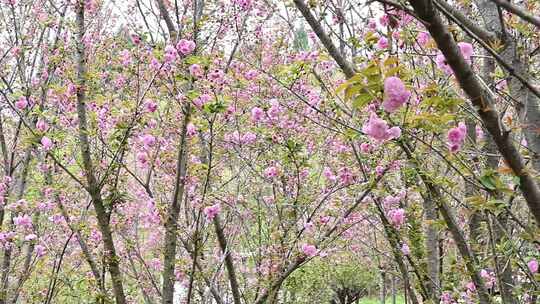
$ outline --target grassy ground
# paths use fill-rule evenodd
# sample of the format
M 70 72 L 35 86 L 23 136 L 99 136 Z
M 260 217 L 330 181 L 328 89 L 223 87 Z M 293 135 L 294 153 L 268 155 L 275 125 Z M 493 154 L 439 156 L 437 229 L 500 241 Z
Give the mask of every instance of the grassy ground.
M 359 304 L 380 304 L 380 300 L 377 298 L 364 298 L 359 301 Z M 401 304 L 405 303 L 403 297 L 401 296 L 397 296 L 396 300 L 396 304 Z M 386 300 L 386 304 L 391 304 L 392 302 L 390 295 Z

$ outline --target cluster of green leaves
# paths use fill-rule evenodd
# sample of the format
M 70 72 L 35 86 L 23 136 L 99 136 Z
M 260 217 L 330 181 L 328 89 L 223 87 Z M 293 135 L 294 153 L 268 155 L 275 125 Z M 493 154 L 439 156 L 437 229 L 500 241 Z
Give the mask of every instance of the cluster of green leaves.
M 422 101 L 419 106 L 421 111 L 415 114 L 409 116 L 407 123 L 408 123 L 410 127 L 424 130 L 430 132 L 442 132 L 450 122 L 456 119 L 456 114 L 460 105 L 464 103 L 463 99 L 444 93 L 438 84 L 433 83 L 422 90 Z

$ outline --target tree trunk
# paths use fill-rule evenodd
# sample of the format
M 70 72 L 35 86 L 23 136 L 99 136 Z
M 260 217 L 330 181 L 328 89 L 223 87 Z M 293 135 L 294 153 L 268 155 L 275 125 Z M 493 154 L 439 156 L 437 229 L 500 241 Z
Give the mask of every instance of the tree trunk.
M 392 294 L 391 301 L 392 299 L 392 304 L 396 304 L 396 287 L 395 276 L 392 275 L 391 282 L 391 290 Z
M 502 299 L 504 304 L 518 304 L 518 299 L 514 296 L 513 291 L 515 287 L 515 283 L 513 277 L 513 273 L 512 264 L 508 255 L 496 251 L 494 256 L 495 262 L 495 266 L 499 282 L 499 287 Z M 498 222 L 493 224 L 493 239 L 494 237 L 495 248 L 501 248 L 505 242 L 509 242 L 504 230 L 508 223 L 508 217 L 506 213 L 503 213 L 496 217 Z M 504 247 L 502 250 L 506 251 Z
M 107 211 L 101 196 L 101 189 L 96 179 L 91 157 L 90 145 L 88 137 L 88 130 L 86 114 L 86 98 L 85 94 L 86 86 L 86 62 L 84 38 L 85 29 L 84 18 L 84 0 L 78 0 L 76 7 L 77 41 L 77 112 L 79 123 L 79 138 L 84 170 L 88 185 L 87 190 L 89 193 L 95 210 L 99 228 L 102 236 L 105 252 L 106 261 L 111 278 L 115 297 L 117 304 L 125 304 L 126 300 L 123 287 L 123 280 L 119 264 L 121 264 L 117 255 L 109 223 L 110 215 Z
M 380 292 L 379 296 L 380 302 L 381 304 L 385 304 L 386 302 L 386 271 L 385 273 L 384 269 L 380 269 L 380 275 L 379 292 Z
M 235 304 L 241 304 L 241 300 L 238 281 L 237 280 L 236 273 L 232 257 L 230 254 L 230 248 L 228 248 L 227 241 L 222 228 L 220 220 L 219 214 L 214 217 L 213 222 L 216 234 L 217 234 L 219 244 L 221 251 L 225 256 L 225 266 L 227 270 L 231 289 L 233 295 L 233 299 Z
M 189 104 L 186 104 L 181 129 L 180 142 L 178 150 L 177 164 L 177 168 L 174 192 L 171 203 L 168 210 L 165 224 L 164 253 L 164 258 L 162 277 L 163 277 L 162 300 L 162 304 L 172 304 L 174 292 L 174 271 L 176 259 L 178 220 L 180 209 L 180 204 L 183 197 L 185 185 L 185 180 L 187 172 L 187 126 L 189 122 L 191 113 L 191 108 Z
M 439 244 L 439 232 L 437 228 L 433 223 L 438 220 L 438 214 L 436 204 L 434 204 L 431 194 L 427 194 L 423 201 L 424 215 L 424 220 L 428 223 L 425 223 L 425 232 L 426 238 L 425 238 L 427 271 L 428 281 L 425 283 L 428 294 L 428 296 L 435 304 L 439 298 L 439 264 L 440 256 L 438 242 Z

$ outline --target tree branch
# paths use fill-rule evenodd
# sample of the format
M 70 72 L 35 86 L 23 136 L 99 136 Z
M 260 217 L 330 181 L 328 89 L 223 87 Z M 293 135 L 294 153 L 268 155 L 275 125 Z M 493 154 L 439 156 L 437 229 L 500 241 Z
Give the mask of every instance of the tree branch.
M 169 32 L 170 39 L 174 42 L 176 41 L 177 37 L 177 31 L 171 18 L 163 1 L 164 0 L 157 0 L 158 5 L 160 13 L 162 17 L 166 24 L 167 28 Z
M 450 5 L 444 0 L 434 0 L 434 3 L 441 8 L 441 7 L 446 11 L 453 16 L 456 23 L 467 28 L 479 38 L 483 40 L 483 41 L 487 43 L 491 43 L 497 40 L 498 38 L 496 34 L 486 30 L 470 19 L 459 10 L 455 8 Z
M 518 6 L 513 4 L 509 1 L 503 0 L 490 0 L 506 10 L 518 16 L 522 19 L 530 23 L 531 23 L 537 27 L 540 27 L 540 18 L 535 16 L 526 10 Z
M 294 0 L 295 5 L 302 14 L 313 30 L 325 47 L 330 54 L 336 61 L 344 73 L 348 77 L 352 77 L 355 73 L 354 68 L 349 62 L 344 59 L 342 55 L 325 32 L 321 25 L 313 15 L 310 10 L 306 5 L 303 0 Z

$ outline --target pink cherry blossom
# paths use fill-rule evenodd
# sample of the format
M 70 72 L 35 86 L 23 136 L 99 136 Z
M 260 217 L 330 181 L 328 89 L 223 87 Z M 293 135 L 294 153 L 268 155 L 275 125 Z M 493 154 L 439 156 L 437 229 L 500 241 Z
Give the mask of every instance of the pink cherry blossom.
M 330 220 L 331 219 L 330 216 L 321 216 L 320 219 L 321 224 L 327 224 Z
M 148 157 L 147 154 L 143 152 L 139 152 L 138 154 L 137 152 L 136 158 L 139 164 L 139 165 L 143 166 L 143 167 L 147 165 L 148 161 Z
M 502 91 L 507 90 L 508 86 L 507 80 L 505 79 L 504 79 L 500 81 L 496 84 L 496 89 L 500 91 Z
M 195 50 L 196 46 L 195 42 L 186 39 L 182 39 L 177 43 L 176 48 L 177 50 L 184 55 L 187 55 L 191 53 Z
M 150 66 L 154 69 L 157 70 L 161 68 L 161 64 L 157 58 L 152 58 L 150 62 Z M 171 59 L 170 57 L 175 55 L 170 55 L 169 59 L 170 58 Z M 172 58 L 171 62 L 173 60 Z
M 475 129 L 476 135 L 476 137 L 478 141 L 482 141 L 485 137 L 484 131 L 482 127 L 480 125 L 476 125 Z
M 333 172 L 331 168 L 327 167 L 325 167 L 323 171 L 325 178 L 332 182 L 335 182 L 337 178 L 335 174 Z
M 464 142 L 467 134 L 467 129 L 466 125 L 462 122 L 460 122 L 457 127 L 453 128 L 448 131 L 447 138 L 448 145 L 450 148 L 451 152 L 456 152 L 460 149 Z
M 400 196 L 387 195 L 383 200 L 383 206 L 386 208 L 395 208 L 399 206 L 399 203 L 402 198 L 398 197 Z
M 121 63 L 125 66 L 129 66 L 132 62 L 131 54 L 129 50 L 125 49 L 119 52 L 119 54 Z
M 147 147 L 153 147 L 156 141 L 155 137 L 149 134 L 147 134 L 142 137 L 143 144 Z
M 536 259 L 532 259 L 527 263 L 529 271 L 534 274 L 538 272 L 539 266 L 539 264 L 537 260 Z
M 264 112 L 261 108 L 257 107 L 253 107 L 251 110 L 251 120 L 256 123 L 257 122 L 261 121 L 262 117 L 263 119 Z
M 193 64 L 189 67 L 189 71 L 192 76 L 197 78 L 201 78 L 204 74 L 204 72 L 201 66 L 197 64 Z
M 268 110 L 267 113 L 270 118 L 276 120 L 274 119 L 278 119 L 280 114 L 283 112 L 283 109 L 279 103 L 276 99 L 274 99 L 270 101 L 271 106 Z
M 459 42 L 458 46 L 462 55 L 467 63 L 471 64 L 471 58 L 474 52 L 474 50 L 471 44 L 469 43 L 463 42 Z M 439 53 L 436 58 L 435 60 L 438 67 L 442 70 L 448 75 L 454 74 L 452 68 L 448 64 L 445 57 L 442 53 Z
M 241 143 L 241 136 L 239 131 L 236 130 L 230 133 L 226 134 L 225 133 L 224 140 L 227 142 L 229 142 L 237 145 Z
M 268 178 L 273 178 L 278 176 L 279 175 L 279 171 L 277 167 L 275 166 L 271 166 L 267 168 L 266 168 L 264 172 L 264 175 Z
M 244 77 L 248 80 L 253 80 L 257 78 L 258 74 L 259 73 L 255 70 L 251 70 L 247 71 L 244 75 Z
M 369 19 L 368 22 L 368 27 L 371 29 L 376 29 L 377 25 L 377 24 L 376 20 L 372 19 Z
M 211 206 L 205 207 L 203 211 L 208 221 L 209 220 L 213 220 L 216 215 L 221 211 L 221 207 L 219 203 L 218 203 Z
M 175 61 L 178 55 L 177 50 L 171 45 L 167 45 L 164 50 L 165 54 L 165 61 L 169 63 Z
M 347 185 L 353 184 L 355 177 L 350 168 L 346 167 L 343 167 L 338 170 L 338 175 L 340 180 L 342 184 Z
M 154 258 L 150 260 L 148 264 L 149 264 L 149 266 L 155 270 L 158 270 L 162 268 L 162 263 L 160 259 L 158 258 Z
M 46 132 L 49 126 L 48 125 L 46 121 L 42 119 L 38 119 L 37 123 L 36 124 L 36 129 L 40 131 L 41 132 Z
M 250 8 L 253 0 L 234 0 L 234 4 L 235 3 L 239 6 L 244 10 L 246 10 Z
M 489 272 L 485 269 L 482 269 L 480 272 L 480 276 L 482 277 L 487 288 L 491 288 L 495 285 L 496 281 L 496 278 L 494 274 Z
M 224 73 L 222 70 L 218 69 L 215 69 L 208 73 L 208 79 L 214 83 L 217 84 L 221 83 L 223 81 Z
M 405 243 L 404 243 L 401 248 L 401 252 L 405 255 L 406 255 L 406 256 L 410 254 L 410 250 L 409 246 Z
M 399 138 L 401 135 L 401 129 L 398 127 L 391 127 L 387 132 L 388 139 Z
M 366 124 L 364 124 L 362 131 L 374 139 L 380 141 L 385 140 L 387 137 L 388 126 L 387 122 L 381 119 L 374 113 L 370 114 L 370 118 Z
M 20 110 L 24 110 L 28 105 L 28 101 L 26 97 L 23 96 L 19 98 L 15 103 L 16 108 Z
M 387 112 L 391 113 L 395 111 L 404 104 L 405 104 L 411 95 L 410 91 L 408 91 L 402 81 L 397 77 L 391 77 L 385 78 L 384 85 L 384 98 L 382 106 Z
M 401 227 L 405 222 L 405 210 L 401 208 L 396 208 L 398 209 L 393 209 L 388 212 L 388 216 L 391 223 L 391 224 L 397 228 Z
M 380 51 L 381 50 L 388 48 L 389 44 L 387 38 L 385 37 L 380 37 L 377 43 L 377 47 Z
M 252 132 L 245 132 L 247 133 L 243 134 L 240 140 L 241 143 L 244 144 L 252 144 L 256 142 L 257 136 Z
M 437 55 L 435 61 L 439 69 L 443 70 L 447 75 L 451 75 L 453 72 L 452 68 L 449 66 L 444 55 L 441 53 Z
M 36 254 L 37 257 L 41 257 L 45 255 L 46 251 L 44 246 L 39 244 L 35 246 L 35 250 Z
M 385 172 L 386 168 L 383 166 L 379 165 L 375 167 L 375 171 L 377 176 L 380 177 Z
M 470 63 L 472 55 L 473 55 L 474 51 L 472 44 L 465 42 L 460 42 L 459 41 L 458 46 L 460 49 L 461 53 L 467 62 Z
M 466 285 L 466 289 L 467 287 L 468 291 L 472 292 L 476 291 L 476 286 L 473 282 L 468 282 Z
M 429 33 L 422 31 L 417 34 L 417 38 L 416 39 L 419 45 L 424 46 L 426 46 L 429 41 L 430 37 Z
M 388 14 L 385 14 L 379 18 L 379 23 L 383 26 L 387 26 L 389 23 L 389 18 Z
M 196 135 L 197 133 L 197 129 L 193 123 L 188 123 L 186 133 L 188 137 L 192 137 Z
M 24 215 L 16 216 L 13 219 L 13 223 L 17 226 L 19 226 L 25 228 L 31 228 L 32 226 L 32 221 L 31 217 L 25 214 Z
M 193 103 L 197 108 L 202 109 L 202 108 L 205 104 L 211 100 L 212 100 L 212 96 L 208 94 L 203 94 L 193 100 Z
M 41 143 L 43 147 L 44 150 L 47 151 L 51 149 L 53 145 L 53 144 L 52 140 L 45 136 L 44 135 L 41 139 Z
M 134 44 L 139 45 L 141 42 L 141 37 L 138 35 L 133 33 L 130 35 L 132 40 Z
M 317 253 L 317 248 L 313 245 L 307 244 L 303 244 L 301 247 L 302 251 L 306 256 L 310 257 L 314 257 Z
M 370 144 L 366 142 L 364 142 L 360 144 L 360 151 L 365 154 L 368 154 L 372 152 L 373 148 L 374 147 Z
M 396 138 L 400 136 L 401 132 L 398 127 L 393 127 L 392 130 L 389 128 L 387 122 L 380 118 L 375 113 L 371 113 L 369 120 L 363 125 L 362 130 L 365 133 L 374 140 L 380 142 Z
M 263 201 L 267 204 L 271 204 L 275 202 L 275 201 L 274 197 L 270 196 L 263 196 Z
M 152 113 L 156 111 L 157 109 L 157 105 L 154 101 L 150 100 L 147 100 L 145 104 L 147 110 Z
M 33 234 L 29 234 L 25 236 L 25 241 L 31 241 L 37 238 L 37 235 L 32 233 Z
M 441 304 L 452 304 L 452 297 L 450 293 L 448 292 L 443 292 L 441 295 Z

